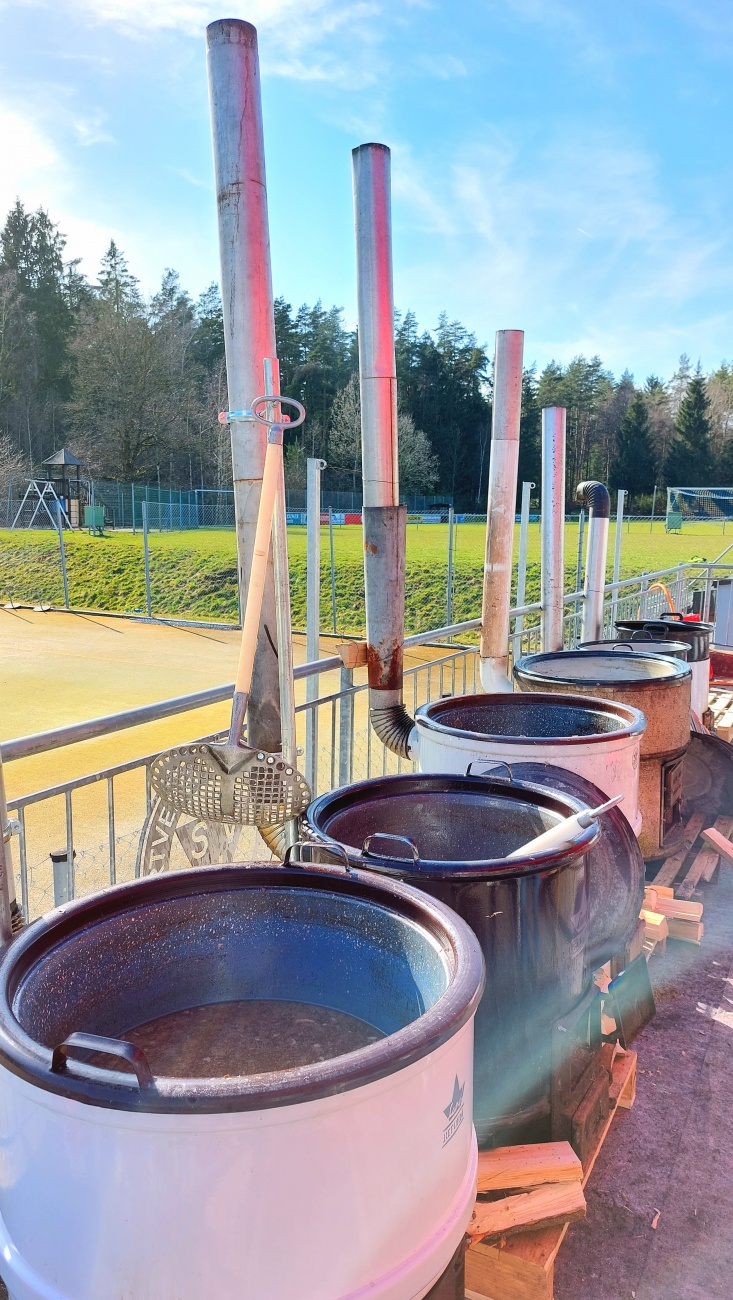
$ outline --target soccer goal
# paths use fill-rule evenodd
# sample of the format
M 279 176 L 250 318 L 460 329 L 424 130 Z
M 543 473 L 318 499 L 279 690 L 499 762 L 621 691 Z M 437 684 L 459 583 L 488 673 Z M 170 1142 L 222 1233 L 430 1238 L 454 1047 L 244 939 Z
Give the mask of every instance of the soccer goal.
M 733 487 L 668 487 L 667 492 L 666 531 L 693 531 L 690 525 L 709 525 L 704 531 L 717 531 L 716 525 L 721 525 L 724 532 L 727 522 L 733 520 Z

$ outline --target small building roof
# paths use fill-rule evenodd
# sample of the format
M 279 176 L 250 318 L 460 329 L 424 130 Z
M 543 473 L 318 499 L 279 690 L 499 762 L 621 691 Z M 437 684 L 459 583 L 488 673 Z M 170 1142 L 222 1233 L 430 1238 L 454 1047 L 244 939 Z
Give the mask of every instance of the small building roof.
M 42 462 L 44 466 L 60 466 L 64 465 L 75 466 L 79 466 L 83 463 L 72 453 L 65 449 L 61 449 Z

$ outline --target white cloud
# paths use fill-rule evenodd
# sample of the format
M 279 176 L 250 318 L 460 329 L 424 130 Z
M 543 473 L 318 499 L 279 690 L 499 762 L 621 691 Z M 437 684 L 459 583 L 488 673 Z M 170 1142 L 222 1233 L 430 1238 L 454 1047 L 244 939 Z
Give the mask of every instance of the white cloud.
M 425 300 L 445 302 L 451 314 L 471 323 L 483 341 L 497 328 L 527 328 L 527 356 L 566 361 L 579 352 L 598 353 L 618 370 L 631 363 L 651 369 L 660 354 L 673 358 L 694 339 L 696 349 L 705 352 L 721 334 L 721 317 L 733 328 L 733 313 L 724 305 L 733 293 L 733 275 L 727 230 L 722 222 L 713 227 L 700 214 L 681 220 L 661 198 L 654 161 L 640 150 L 610 136 L 588 131 L 550 142 L 543 152 L 526 154 L 520 146 L 493 132 L 486 141 L 466 143 L 449 164 L 434 158 L 429 169 L 405 152 L 395 151 L 393 171 L 397 239 L 404 250 L 396 272 L 398 302 L 423 312 Z
M 94 275 L 100 259 L 113 234 L 118 238 L 120 233 L 77 214 L 73 196 L 74 184 L 71 170 L 53 141 L 27 113 L 10 106 L 0 104 L 0 138 L 3 142 L 3 165 L 0 171 L 0 213 L 5 214 L 19 197 L 26 208 L 44 207 L 67 237 L 66 258 L 82 257 L 85 271 Z

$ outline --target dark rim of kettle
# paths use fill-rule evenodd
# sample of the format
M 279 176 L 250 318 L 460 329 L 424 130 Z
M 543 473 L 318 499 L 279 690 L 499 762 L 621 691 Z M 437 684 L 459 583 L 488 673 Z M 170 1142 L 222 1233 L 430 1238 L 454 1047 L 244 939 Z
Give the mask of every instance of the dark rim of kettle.
M 668 657 L 680 657 L 680 651 L 689 654 L 691 647 L 689 642 L 675 640 L 658 637 L 654 638 L 650 636 L 638 639 L 608 638 L 600 640 L 583 642 L 576 648 L 594 651 L 617 648 L 622 651 Z
M 567 650 L 523 656 L 514 667 L 513 672 L 517 680 L 546 685 L 549 681 L 576 686 L 580 681 L 587 686 L 604 687 L 615 690 L 663 683 L 667 686 L 678 686 L 691 677 L 691 665 L 680 660 L 659 655 L 644 655 L 630 650 L 628 655 L 618 651 L 595 651 L 596 657 L 607 660 L 610 664 L 627 659 L 639 668 L 646 658 L 656 663 L 663 661 L 670 670 L 665 676 L 645 677 L 640 671 L 638 677 L 616 678 L 611 674 L 607 677 L 579 679 L 571 675 L 564 677 L 542 673 L 542 665 L 551 661 L 587 660 L 590 656 L 589 652 L 580 650 Z
M 615 622 L 616 627 L 631 631 L 640 630 L 652 630 L 656 628 L 668 629 L 671 639 L 677 631 L 684 636 L 691 635 L 696 632 L 711 636 L 715 630 L 715 623 L 693 620 L 687 621 L 680 619 L 674 619 L 663 614 L 655 618 L 641 619 L 620 619 Z
M 647 720 L 641 711 L 625 704 L 601 700 L 595 697 L 565 693 L 561 700 L 556 693 L 542 692 L 483 694 L 439 699 L 420 706 L 416 712 L 416 724 L 420 728 L 473 741 L 480 745 L 490 743 L 500 745 L 515 745 L 522 748 L 529 746 L 573 746 L 607 742 L 644 733 Z M 489 710 L 493 701 L 504 705 L 512 699 L 516 700 L 519 708 L 523 702 L 556 708 L 572 707 L 624 718 L 625 724 L 614 731 L 578 736 L 532 736 L 496 734 L 485 732 L 476 732 L 447 725 L 439 720 L 441 714 L 464 704 L 480 709 L 485 706 Z M 485 762 L 492 762 L 487 754 Z
M 490 775 L 421 774 L 417 773 L 374 778 L 316 797 L 306 813 L 309 824 L 321 842 L 342 845 L 352 863 L 363 869 L 374 869 L 403 879 L 453 882 L 463 880 L 503 879 L 533 875 L 560 869 L 592 848 L 601 833 L 597 822 L 582 829 L 571 846 L 560 849 L 546 850 L 525 859 L 443 860 L 395 858 L 377 854 L 364 856 L 360 847 L 345 844 L 317 822 L 327 809 L 329 818 L 362 802 L 369 803 L 373 797 L 383 798 L 390 795 L 445 793 L 452 791 L 486 797 L 512 799 L 555 812 L 562 817 L 567 817 L 588 807 L 582 801 L 568 794 L 554 792 L 543 786 L 503 779 Z
M 411 886 L 370 871 L 353 872 L 321 866 L 296 867 L 271 864 L 216 866 L 161 873 L 110 888 L 63 906 L 43 916 L 11 943 L 0 963 L 0 1066 L 43 1090 L 87 1104 L 118 1110 L 157 1113 L 220 1113 L 253 1111 L 308 1102 L 358 1088 L 393 1074 L 428 1055 L 457 1034 L 473 1015 L 483 990 L 484 972 L 481 950 L 470 928 L 447 907 Z M 401 1030 L 343 1056 L 287 1070 L 252 1076 L 205 1079 L 155 1078 L 153 1088 L 137 1088 L 136 1077 L 74 1061 L 74 1073 L 51 1073 L 52 1050 L 38 1043 L 22 1030 L 11 1009 L 14 994 L 22 978 L 60 941 L 70 939 L 84 927 L 166 899 L 254 887 L 308 889 L 351 897 L 395 912 L 428 933 L 445 955 L 450 972 L 449 986 L 433 1007 Z

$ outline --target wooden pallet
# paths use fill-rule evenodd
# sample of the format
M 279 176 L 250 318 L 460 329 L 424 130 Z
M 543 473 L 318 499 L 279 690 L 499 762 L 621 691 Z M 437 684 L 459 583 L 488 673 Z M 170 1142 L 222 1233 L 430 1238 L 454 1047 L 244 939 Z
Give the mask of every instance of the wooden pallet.
M 676 852 L 666 860 L 651 883 L 655 886 L 673 887 L 676 898 L 689 900 L 701 882 L 710 883 L 719 864 L 720 856 L 702 837 L 702 832 L 708 828 L 705 814 L 697 812 L 691 816 L 684 827 L 682 839 Z M 733 833 L 733 816 L 719 816 L 714 823 L 714 828 L 728 839 Z
M 561 1226 L 532 1231 L 498 1244 L 487 1244 L 480 1240 L 469 1247 L 466 1257 L 466 1300 L 553 1300 L 555 1260 L 568 1228 L 568 1223 Z M 586 1184 L 618 1108 L 630 1108 L 635 1101 L 637 1054 L 607 1045 L 603 1050 L 609 1061 L 612 1077 L 609 1089 L 610 1114 L 583 1168 L 582 1185 Z

